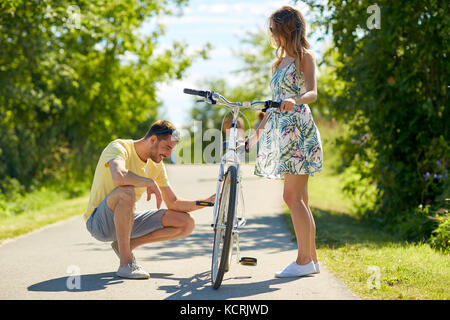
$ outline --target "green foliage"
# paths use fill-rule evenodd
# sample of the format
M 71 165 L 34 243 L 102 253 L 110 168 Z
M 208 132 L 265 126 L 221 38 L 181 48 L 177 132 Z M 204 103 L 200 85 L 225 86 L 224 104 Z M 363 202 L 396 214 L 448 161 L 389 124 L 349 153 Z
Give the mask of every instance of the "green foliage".
M 333 141 L 347 131 L 344 125 L 338 122 L 334 127 L 322 121 L 317 124 L 320 130 L 325 152 L 324 157 L 324 171 L 309 181 L 308 185 L 309 203 L 316 223 L 316 243 L 319 260 L 361 299 L 375 299 L 379 300 L 394 299 L 448 299 L 450 295 L 450 255 L 444 255 L 445 251 L 433 250 L 429 244 L 421 242 L 417 243 L 408 243 L 399 231 L 386 230 L 360 216 L 351 213 L 351 204 L 342 189 L 345 182 L 344 178 L 348 173 L 337 173 L 332 169 L 333 163 L 339 161 L 340 154 Z M 367 287 L 369 275 L 368 266 L 375 266 L 380 268 L 380 288 L 376 289 Z M 286 205 L 283 216 L 295 242 L 295 234 L 290 213 Z M 433 215 L 429 207 L 417 208 L 424 221 L 430 221 L 429 216 Z M 445 235 L 444 230 L 438 235 L 443 239 L 447 234 L 447 248 L 448 246 L 448 229 Z
M 347 190 L 354 194 L 370 193 L 373 200 L 361 212 L 379 222 L 407 234 L 407 238 L 417 240 L 429 237 L 436 224 L 417 209 L 421 205 L 425 208 L 428 204 L 431 216 L 442 216 L 446 211 L 437 199 L 441 197 L 448 198 L 448 172 L 450 155 L 448 118 L 449 120 L 448 82 L 450 67 L 448 62 L 450 25 L 449 3 L 442 1 L 376 1 L 381 10 L 381 28 L 369 30 L 365 24 L 371 14 L 366 11 L 373 1 L 353 1 L 327 0 L 326 5 L 312 1 L 305 1 L 319 13 L 316 26 L 323 26 L 328 32 L 332 32 L 334 49 L 329 51 L 327 55 L 333 54 L 336 62 L 334 70 L 340 85 L 333 93 L 338 95 L 328 102 L 330 115 L 350 125 L 350 134 L 340 142 L 343 153 L 342 170 L 350 166 L 356 173 L 347 185 Z M 374 187 L 377 192 L 373 198 Z
M 338 52 L 333 47 L 329 47 L 324 53 L 321 61 L 317 60 L 319 74 L 317 81 L 317 91 L 318 95 L 317 100 L 313 105 L 312 110 L 314 117 L 323 117 L 327 119 L 333 119 L 335 116 L 335 107 L 338 98 L 344 94 L 345 82 L 338 77 L 337 69 L 341 66 L 338 57 Z
M 441 216 L 437 217 L 438 221 L 438 227 L 434 230 L 432 235 L 430 238 L 431 245 L 435 248 L 441 251 L 446 254 L 450 253 L 450 220 L 448 216 Z
M 43 183 L 54 183 L 62 181 L 90 180 L 100 151 L 110 141 L 119 137 L 140 138 L 155 119 L 160 102 L 155 95 L 158 83 L 181 78 L 194 59 L 205 54 L 204 50 L 191 55 L 186 54 L 186 43 L 174 43 L 170 49 L 158 50 L 158 39 L 164 32 L 163 25 L 156 26 L 149 35 L 140 34 L 142 23 L 159 15 L 170 14 L 170 2 L 180 7 L 186 4 L 185 0 L 80 1 L 31 1 L 9 0 L 0 2 L 0 178 L 0 192 L 6 193 L 16 181 L 28 190 Z M 73 16 L 73 4 L 79 8 L 80 16 Z M 75 191 L 74 196 L 82 191 Z
M 206 79 L 198 85 L 203 88 L 219 92 L 231 101 L 269 100 L 272 96 L 269 84 L 271 76 L 271 64 L 274 59 L 274 49 L 270 44 L 268 35 L 262 30 L 254 32 L 247 32 L 245 36 L 241 39 L 242 45 L 242 49 L 234 53 L 237 57 L 241 59 L 244 66 L 241 69 L 232 71 L 240 80 L 239 86 L 229 87 L 224 79 L 215 78 Z M 204 124 L 208 118 L 214 121 L 214 128 L 220 128 L 222 117 L 227 113 L 224 108 L 219 108 L 212 106 L 201 104 L 195 104 L 191 112 L 191 117 L 196 120 L 204 120 Z M 246 115 L 251 123 L 256 119 L 256 115 L 246 111 Z
M 230 87 L 224 79 L 211 77 L 198 84 L 198 87 L 203 90 L 212 90 L 220 93 L 231 101 L 240 101 L 267 100 L 271 99 L 271 93 L 269 84 L 271 73 L 271 62 L 274 58 L 274 50 L 268 40 L 267 34 L 262 29 L 255 32 L 248 32 L 241 40 L 244 48 L 235 53 L 242 61 L 244 65 L 242 69 L 230 71 L 242 80 L 236 87 Z M 203 133 L 210 128 L 215 128 L 220 130 L 224 119 L 230 113 L 227 108 L 201 103 L 194 103 L 190 113 L 193 120 L 201 122 Z M 257 115 L 255 111 L 242 111 L 240 117 L 243 119 L 246 133 L 253 128 L 257 120 Z M 210 141 L 203 141 L 203 149 L 210 144 Z M 192 137 L 194 134 L 192 128 L 188 128 Z M 191 150 L 193 150 L 193 141 L 192 139 Z M 223 133 L 223 140 L 225 140 L 225 133 Z
M 242 49 L 235 53 L 242 61 L 245 67 L 233 72 L 243 80 L 239 87 L 241 87 L 240 91 L 246 91 L 252 92 L 245 94 L 258 99 L 266 100 L 273 95 L 269 85 L 272 73 L 272 64 L 275 59 L 274 49 L 269 40 L 269 36 L 265 31 L 260 29 L 255 32 L 247 32 L 245 37 L 241 39 L 243 49 Z
M 266 31 L 260 29 L 254 32 L 247 32 L 245 36 L 241 39 L 242 49 L 233 53 L 243 62 L 243 68 L 231 72 L 241 79 L 239 84 L 233 87 L 228 86 L 224 79 L 216 78 L 206 79 L 197 87 L 219 92 L 231 101 L 242 101 L 265 100 L 271 99 L 272 95 L 269 83 L 272 75 L 272 64 L 275 59 L 275 51 L 270 42 L 270 38 Z M 195 103 L 191 111 L 192 120 L 201 121 L 202 125 L 202 133 L 211 128 L 221 128 L 222 121 L 229 111 L 221 107 L 212 106 L 205 104 Z M 318 83 L 327 82 L 327 95 L 323 94 L 322 103 L 314 104 L 312 110 L 316 117 L 320 117 L 328 114 L 329 99 L 333 99 L 336 86 L 333 84 L 334 80 L 329 77 L 332 69 L 331 65 L 323 65 L 322 76 L 318 79 Z M 246 111 L 241 116 L 244 121 L 246 131 L 254 127 L 257 120 L 257 114 L 252 111 Z M 205 141 L 203 147 L 209 144 L 209 141 Z M 319 85 L 319 94 L 321 90 L 324 86 Z M 193 131 L 189 128 L 192 137 Z

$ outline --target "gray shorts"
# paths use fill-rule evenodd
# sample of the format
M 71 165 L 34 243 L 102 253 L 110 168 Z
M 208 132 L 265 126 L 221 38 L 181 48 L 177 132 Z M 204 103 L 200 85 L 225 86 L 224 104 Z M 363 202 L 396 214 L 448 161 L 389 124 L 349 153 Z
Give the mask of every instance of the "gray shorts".
M 107 206 L 105 198 L 94 211 L 87 221 L 86 224 L 87 229 L 95 239 L 106 242 L 107 241 L 113 241 L 117 240 L 115 226 L 113 216 L 114 218 L 114 212 Z M 155 210 L 136 212 L 134 214 L 134 222 L 131 233 L 131 238 L 136 238 L 147 234 L 159 229 L 163 228 L 162 221 L 162 217 L 167 209 Z

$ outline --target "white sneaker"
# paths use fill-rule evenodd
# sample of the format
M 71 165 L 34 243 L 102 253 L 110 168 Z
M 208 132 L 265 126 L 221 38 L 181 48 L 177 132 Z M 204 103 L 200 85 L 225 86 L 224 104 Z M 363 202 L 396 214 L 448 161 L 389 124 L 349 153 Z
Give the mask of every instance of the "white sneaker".
M 123 266 L 119 267 L 119 268 L 116 274 L 120 277 L 124 278 L 137 279 L 146 279 L 150 278 L 150 276 L 142 267 L 138 265 L 134 262 L 130 262 Z
M 307 264 L 303 265 L 299 265 L 294 261 L 289 265 L 281 271 L 277 272 L 276 272 L 275 276 L 279 278 L 292 277 L 298 277 L 303 276 L 314 273 L 315 271 L 314 263 L 312 261 Z
M 314 274 L 319 274 L 320 272 L 320 266 L 319 262 L 318 262 L 314 264 L 315 271 Z

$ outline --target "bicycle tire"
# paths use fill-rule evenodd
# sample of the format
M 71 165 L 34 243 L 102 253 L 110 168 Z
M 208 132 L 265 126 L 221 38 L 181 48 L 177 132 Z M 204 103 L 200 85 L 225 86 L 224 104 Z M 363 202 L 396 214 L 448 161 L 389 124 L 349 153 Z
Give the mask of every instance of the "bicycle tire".
M 214 231 L 214 239 L 212 260 L 211 273 L 211 281 L 214 289 L 218 289 L 222 282 L 224 274 L 229 268 L 230 249 L 231 243 L 233 225 L 235 214 L 237 179 L 237 170 L 235 166 L 230 166 L 224 176 L 218 205 L 218 209 L 216 221 L 216 227 Z
M 232 257 L 233 246 L 233 242 L 234 238 L 233 237 L 233 232 L 230 238 L 229 251 L 225 264 L 224 271 L 225 273 L 229 271 Z

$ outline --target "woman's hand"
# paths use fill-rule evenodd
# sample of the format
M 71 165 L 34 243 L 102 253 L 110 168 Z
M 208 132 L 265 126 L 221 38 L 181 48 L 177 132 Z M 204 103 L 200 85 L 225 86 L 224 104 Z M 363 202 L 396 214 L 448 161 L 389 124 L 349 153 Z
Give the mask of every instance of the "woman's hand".
M 291 111 L 293 110 L 296 103 L 296 102 L 293 98 L 289 98 L 284 100 L 283 100 L 280 107 L 280 111 Z

